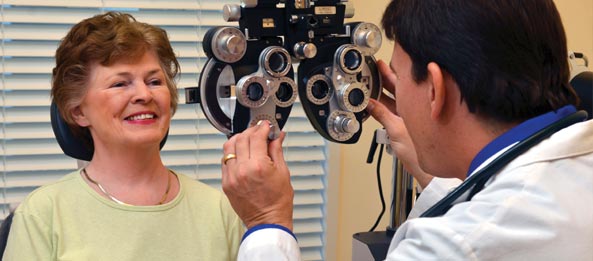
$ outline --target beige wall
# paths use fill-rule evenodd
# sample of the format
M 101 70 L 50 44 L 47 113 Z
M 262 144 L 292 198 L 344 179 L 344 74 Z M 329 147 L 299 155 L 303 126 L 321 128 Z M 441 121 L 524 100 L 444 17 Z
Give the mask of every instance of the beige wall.
M 378 195 L 375 174 L 376 165 L 366 164 L 366 158 L 374 130 L 381 126 L 372 119 L 368 119 L 363 126 L 363 134 L 358 143 L 351 145 L 330 144 L 330 173 L 328 179 L 328 196 L 327 247 L 326 260 L 351 260 L 352 235 L 357 232 L 365 232 L 373 225 L 381 207 Z M 583 52 L 593 64 L 593 0 L 555 0 L 563 20 L 567 34 L 569 50 Z M 379 25 L 382 13 L 389 0 L 350 0 L 354 5 L 356 13 L 352 21 L 359 21 L 372 22 Z M 391 191 L 390 187 L 391 177 L 391 157 L 385 153 L 383 158 L 382 175 L 384 194 L 389 205 Z M 376 57 L 386 61 L 390 61 L 392 43 L 384 41 L 383 47 Z M 377 230 L 384 230 L 388 223 L 389 212 L 387 210 Z M 589 68 L 593 68 L 590 63 Z

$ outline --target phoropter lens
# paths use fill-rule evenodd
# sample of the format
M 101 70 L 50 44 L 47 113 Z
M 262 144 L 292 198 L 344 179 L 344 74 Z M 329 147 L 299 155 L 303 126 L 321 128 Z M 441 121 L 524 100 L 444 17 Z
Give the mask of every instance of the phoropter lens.
M 283 72 L 286 68 L 287 64 L 287 58 L 283 53 L 277 52 L 272 54 L 271 54 L 269 58 L 269 66 L 270 70 L 275 71 L 273 72 L 279 73 Z
M 279 86 L 279 87 L 275 95 L 276 95 L 277 99 L 282 102 L 286 102 L 290 100 L 292 97 L 293 91 L 291 85 L 285 82 L 282 82 Z
M 256 101 L 260 100 L 263 96 L 264 91 L 262 85 L 256 82 L 249 84 L 246 91 L 247 97 L 252 101 Z
M 363 104 L 365 97 L 363 96 L 365 96 L 363 91 L 359 89 L 353 89 L 348 95 L 348 100 L 352 106 L 358 106 L 362 104 Z
M 317 99 L 322 99 L 326 97 L 328 95 L 329 91 L 329 87 L 327 82 L 322 80 L 318 80 L 313 83 L 311 90 L 312 95 Z
M 344 65 L 347 69 L 351 70 L 355 70 L 359 68 L 361 66 L 362 58 L 361 54 L 359 51 L 355 50 L 349 50 L 345 53 L 344 58 Z

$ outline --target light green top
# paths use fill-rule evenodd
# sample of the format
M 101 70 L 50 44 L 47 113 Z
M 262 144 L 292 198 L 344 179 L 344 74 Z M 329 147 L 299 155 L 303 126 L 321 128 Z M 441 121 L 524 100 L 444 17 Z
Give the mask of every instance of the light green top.
M 209 260 L 235 260 L 244 229 L 242 223 L 232 209 L 226 197 L 218 190 L 184 175 L 177 174 L 180 184 L 180 191 L 176 198 L 168 203 L 156 206 L 124 206 L 104 198 L 87 185 L 78 171 L 67 175 L 55 183 L 44 186 L 32 192 L 15 212 L 4 260 Z

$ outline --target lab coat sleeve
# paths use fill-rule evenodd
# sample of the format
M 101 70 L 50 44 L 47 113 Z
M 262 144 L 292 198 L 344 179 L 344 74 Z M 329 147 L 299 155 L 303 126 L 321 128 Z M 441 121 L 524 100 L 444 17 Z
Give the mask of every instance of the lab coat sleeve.
M 476 255 L 470 244 L 468 244 L 465 238 L 452 228 L 448 227 L 449 224 L 440 218 L 422 218 L 411 220 L 400 226 L 390 246 L 386 259 L 387 261 L 408 260 L 480 260 Z
M 286 228 L 278 225 L 273 225 L 268 224 L 264 225 L 260 225 L 252 228 L 247 231 L 240 246 L 238 257 L 237 261 L 257 261 L 261 260 L 272 261 L 300 261 L 301 257 L 300 250 L 296 238 L 292 232 Z

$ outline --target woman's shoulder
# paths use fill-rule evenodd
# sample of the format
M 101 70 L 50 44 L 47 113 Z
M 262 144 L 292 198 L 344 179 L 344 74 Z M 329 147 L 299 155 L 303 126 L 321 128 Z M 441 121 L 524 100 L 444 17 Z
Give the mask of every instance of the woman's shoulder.
M 179 172 L 173 172 L 176 174 L 183 189 L 187 194 L 191 196 L 196 195 L 202 197 L 215 197 L 217 198 L 222 196 L 223 194 L 221 190 L 206 183 Z
M 176 173 L 183 188 L 186 194 L 185 198 L 191 202 L 193 207 L 199 209 L 201 213 L 209 213 L 207 218 L 212 218 L 216 216 L 215 213 L 220 213 L 220 216 L 225 223 L 234 225 L 241 227 L 242 222 L 241 221 L 234 211 L 229 201 L 226 196 L 222 191 L 220 186 L 216 187 L 216 185 L 211 185 L 180 173 L 174 172 Z
M 57 180 L 41 186 L 30 192 L 19 206 L 17 210 L 20 211 L 34 211 L 36 212 L 51 206 L 57 202 L 61 196 L 69 193 L 73 189 L 78 186 L 74 185 L 78 183 L 79 173 L 78 171 L 73 171 Z
M 45 196 L 61 192 L 77 183 L 77 179 L 79 179 L 80 175 L 78 169 L 65 175 L 59 179 L 43 185 L 32 191 L 28 196 L 28 198 L 37 197 L 42 195 Z

